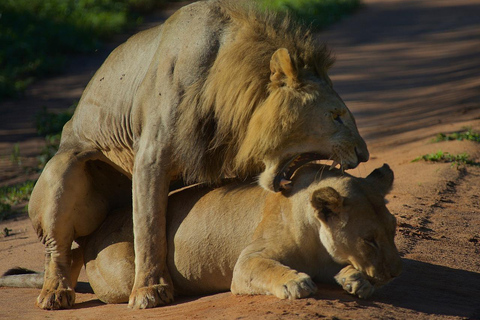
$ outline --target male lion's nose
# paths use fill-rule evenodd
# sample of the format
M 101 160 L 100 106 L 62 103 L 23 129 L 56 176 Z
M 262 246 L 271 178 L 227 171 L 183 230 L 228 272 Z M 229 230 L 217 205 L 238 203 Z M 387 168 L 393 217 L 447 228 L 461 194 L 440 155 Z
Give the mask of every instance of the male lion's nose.
M 369 153 L 366 147 L 359 150 L 356 146 L 355 148 L 355 152 L 359 163 L 362 162 L 367 162 L 369 159 Z

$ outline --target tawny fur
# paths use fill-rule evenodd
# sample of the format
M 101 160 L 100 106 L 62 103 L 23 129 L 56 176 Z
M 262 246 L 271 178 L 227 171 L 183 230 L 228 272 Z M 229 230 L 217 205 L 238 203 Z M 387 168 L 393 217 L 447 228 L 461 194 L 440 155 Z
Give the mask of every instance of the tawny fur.
M 131 203 L 134 229 L 135 265 L 135 279 L 129 304 L 133 308 L 150 308 L 172 302 L 174 290 L 167 265 L 166 212 L 169 186 L 174 177 L 183 176 L 188 181 L 213 183 L 224 177 L 254 177 L 259 174 L 258 183 L 267 190 L 278 191 L 277 177 L 286 160 L 303 153 L 315 153 L 319 158 L 336 160 L 345 169 L 356 167 L 360 162 L 368 160 L 368 150 L 357 129 L 353 116 L 334 90 L 326 72 L 332 61 L 327 49 L 306 30 L 284 17 L 261 13 L 232 1 L 198 1 L 179 10 L 162 25 L 136 34 L 113 51 L 88 84 L 80 100 L 73 117 L 64 127 L 58 153 L 47 164 L 33 191 L 29 205 L 29 215 L 46 250 L 45 283 L 36 304 L 43 309 L 70 308 L 74 302 L 72 267 L 69 263 L 71 242 L 92 232 L 92 226 L 103 221 L 108 213 Z
M 272 194 L 249 182 L 232 182 L 215 189 L 207 187 L 193 187 L 174 193 L 169 200 L 167 233 L 169 244 L 167 261 L 177 293 L 190 295 L 206 294 L 230 290 L 236 294 L 272 294 L 280 298 L 300 299 L 315 292 L 317 287 L 312 280 L 331 282 L 335 279 L 346 291 L 365 299 L 373 293 L 375 288 L 385 284 L 400 273 L 401 263 L 394 241 L 396 221 L 385 206 L 384 196 L 390 190 L 393 179 L 393 172 L 386 166 L 376 170 L 364 179 L 341 174 L 340 170 L 328 171 L 324 166 L 310 165 L 298 170 L 295 176 L 293 189 L 283 194 Z M 126 302 L 132 289 L 135 271 L 131 211 L 129 207 L 111 213 L 97 230 L 90 235 L 79 239 L 80 247 L 83 251 L 87 274 L 91 285 L 100 300 L 109 303 Z M 73 264 L 77 265 L 82 256 L 77 255 Z
M 178 109 L 183 115 L 179 117 L 176 130 L 176 156 L 184 165 L 184 178 L 193 181 L 215 181 L 221 177 L 217 169 L 221 167 L 223 174 L 241 176 L 256 170 L 260 170 L 263 165 L 261 161 L 266 153 L 279 147 L 284 137 L 301 129 L 300 117 L 304 114 L 306 96 L 315 95 L 318 91 L 309 84 L 308 77 L 320 79 L 327 77 L 327 71 L 334 61 L 325 45 L 317 42 L 310 31 L 285 16 L 278 16 L 272 13 L 262 14 L 252 8 L 248 9 L 232 2 L 223 1 L 221 11 L 225 20 L 230 24 L 236 39 L 222 48 L 211 67 L 197 82 L 186 90 L 185 97 Z M 270 60 L 278 48 L 284 48 L 288 50 L 294 69 L 301 72 L 295 79 L 286 77 L 290 82 L 285 86 L 281 77 L 271 82 Z M 257 117 L 263 121 L 261 129 L 250 122 Z

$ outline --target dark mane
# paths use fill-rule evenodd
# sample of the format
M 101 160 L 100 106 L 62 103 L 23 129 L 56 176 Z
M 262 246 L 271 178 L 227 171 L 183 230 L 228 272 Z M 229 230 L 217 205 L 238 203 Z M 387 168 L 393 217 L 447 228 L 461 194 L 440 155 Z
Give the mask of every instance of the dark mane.
M 264 104 L 269 94 L 277 88 L 270 87 L 270 60 L 274 52 L 281 47 L 287 49 L 297 70 L 301 70 L 300 76 L 305 75 L 312 77 L 324 77 L 333 60 L 326 46 L 317 42 L 310 29 L 297 23 L 287 16 L 261 11 L 251 5 L 247 5 L 233 1 L 212 2 L 228 24 L 228 41 L 220 47 L 218 54 L 210 69 L 193 85 L 187 89 L 180 105 L 175 136 L 175 160 L 185 169 L 183 173 L 184 179 L 188 181 L 214 182 L 225 176 L 242 176 L 246 173 L 251 174 L 263 170 L 263 164 L 252 157 L 252 152 L 261 157 L 263 149 L 252 151 L 253 146 L 239 158 L 238 154 L 246 136 L 252 116 L 257 109 Z M 280 104 L 292 99 L 297 90 L 276 101 Z M 264 148 L 274 147 L 272 143 L 264 143 Z

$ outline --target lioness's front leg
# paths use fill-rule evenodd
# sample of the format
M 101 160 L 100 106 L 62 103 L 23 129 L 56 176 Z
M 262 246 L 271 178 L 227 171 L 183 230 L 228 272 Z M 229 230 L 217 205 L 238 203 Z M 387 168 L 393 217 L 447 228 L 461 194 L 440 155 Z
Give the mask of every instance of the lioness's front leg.
M 272 294 L 281 299 L 296 299 L 306 297 L 318 290 L 316 286 L 309 275 L 290 268 L 273 259 L 267 258 L 260 252 L 249 253 L 247 248 L 241 254 L 234 268 L 231 290 L 233 294 Z
M 363 273 L 357 270 L 353 266 L 349 265 L 344 268 L 335 276 L 335 280 L 342 286 L 344 290 L 351 294 L 356 295 L 359 297 L 364 299 L 369 297 L 373 294 L 375 287 L 368 281 Z
M 132 182 L 133 186 L 133 211 L 134 233 L 135 265 L 135 280 L 133 289 L 129 299 L 129 308 L 150 308 L 169 303 L 173 301 L 173 286 L 166 265 L 166 253 L 167 249 L 166 238 L 166 210 L 170 177 L 168 172 L 170 163 L 169 153 L 164 150 L 157 150 L 153 139 L 141 145 L 135 159 Z

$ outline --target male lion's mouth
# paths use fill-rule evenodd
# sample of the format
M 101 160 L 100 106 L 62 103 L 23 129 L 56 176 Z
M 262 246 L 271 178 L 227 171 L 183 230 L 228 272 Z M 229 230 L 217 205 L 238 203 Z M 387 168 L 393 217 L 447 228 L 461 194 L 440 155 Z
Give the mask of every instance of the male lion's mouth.
M 319 154 L 315 153 L 305 153 L 303 154 L 298 154 L 290 158 L 281 165 L 279 170 L 276 175 L 273 182 L 274 191 L 277 192 L 290 189 L 292 185 L 291 178 L 297 169 L 309 162 L 319 160 L 326 159 Z M 332 167 L 336 167 L 337 162 L 333 161 Z

